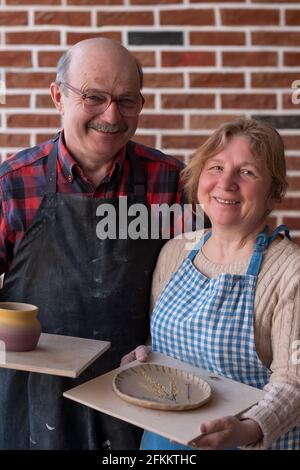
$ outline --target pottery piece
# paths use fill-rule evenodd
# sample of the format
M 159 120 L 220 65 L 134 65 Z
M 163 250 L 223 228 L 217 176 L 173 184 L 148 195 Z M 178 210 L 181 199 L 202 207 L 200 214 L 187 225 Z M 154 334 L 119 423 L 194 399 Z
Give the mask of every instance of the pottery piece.
M 183 370 L 153 363 L 145 363 L 122 370 L 113 378 L 113 390 L 124 400 L 135 405 L 152 409 L 178 411 L 188 410 L 200 407 L 209 401 L 212 395 L 212 391 L 210 386 L 206 381 L 199 377 Z
M 37 345 L 41 332 L 40 322 L 37 318 L 38 312 L 38 307 L 30 304 L 15 302 L 0 302 L 0 339 L 4 342 L 6 351 L 11 352 L 20 352 L 33 350 Z

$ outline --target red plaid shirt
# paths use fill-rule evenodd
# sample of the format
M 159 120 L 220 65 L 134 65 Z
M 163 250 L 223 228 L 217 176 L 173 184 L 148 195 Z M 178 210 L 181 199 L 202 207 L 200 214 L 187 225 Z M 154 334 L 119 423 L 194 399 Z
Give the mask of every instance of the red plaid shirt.
M 50 140 L 40 145 L 20 152 L 12 156 L 0 166 L 0 274 L 6 272 L 27 229 L 35 216 L 44 195 L 46 184 L 46 165 L 53 142 Z M 61 132 L 58 144 L 57 177 L 57 190 L 61 193 L 79 193 L 89 197 L 98 198 L 106 198 L 126 196 L 129 179 L 129 163 L 126 153 L 126 147 L 122 148 L 117 155 L 112 169 L 96 189 L 91 182 L 84 174 L 81 168 L 66 149 Z M 179 183 L 179 173 L 183 166 L 179 161 L 156 150 L 148 148 L 140 144 L 135 143 L 135 153 L 144 163 L 147 181 L 147 204 L 180 203 L 184 200 Z

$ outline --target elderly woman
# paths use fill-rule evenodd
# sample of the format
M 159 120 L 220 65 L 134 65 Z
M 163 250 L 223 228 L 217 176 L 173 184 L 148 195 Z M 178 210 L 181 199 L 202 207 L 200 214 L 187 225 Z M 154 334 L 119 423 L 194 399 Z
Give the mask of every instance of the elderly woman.
M 265 390 L 264 398 L 240 417 L 229 416 L 202 424 L 200 430 L 202 434 L 193 444 L 196 448 L 219 449 L 241 447 L 261 449 L 300 449 L 300 362 L 295 352 L 300 336 L 300 249 L 290 240 L 287 227 L 280 226 L 270 234 L 265 222 L 275 203 L 281 200 L 286 190 L 284 148 L 282 140 L 277 131 L 265 123 L 244 119 L 224 124 L 218 128 L 196 153 L 182 175 L 191 203 L 200 202 L 211 221 L 211 229 L 202 233 L 200 241 L 189 253 L 186 249 L 187 239 L 175 239 L 168 242 L 160 254 L 153 280 L 153 298 L 155 302 L 151 322 L 152 346 L 154 350 L 235 380 Z M 141 449 L 189 449 L 145 430 Z M 140 346 L 122 359 L 124 364 L 135 359 L 146 360 L 148 348 Z

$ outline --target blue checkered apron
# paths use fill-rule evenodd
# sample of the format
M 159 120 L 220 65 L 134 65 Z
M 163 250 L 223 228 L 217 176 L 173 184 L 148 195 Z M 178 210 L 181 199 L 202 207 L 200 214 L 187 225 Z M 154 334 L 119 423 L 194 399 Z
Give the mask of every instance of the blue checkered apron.
M 193 266 L 193 259 L 212 233 L 208 231 L 170 279 L 158 299 L 153 312 L 151 326 L 153 350 L 175 358 L 192 365 L 261 389 L 269 382 L 271 371 L 261 363 L 255 348 L 254 333 L 254 298 L 257 279 L 263 257 L 263 252 L 279 233 L 284 230 L 288 236 L 287 226 L 280 225 L 268 238 L 268 226 L 258 235 L 247 271 L 245 275 L 223 274 L 211 279 L 206 277 Z M 141 449 L 190 449 L 155 434 L 145 431 L 141 445 Z M 269 449 L 300 449 L 300 424 L 275 441 Z

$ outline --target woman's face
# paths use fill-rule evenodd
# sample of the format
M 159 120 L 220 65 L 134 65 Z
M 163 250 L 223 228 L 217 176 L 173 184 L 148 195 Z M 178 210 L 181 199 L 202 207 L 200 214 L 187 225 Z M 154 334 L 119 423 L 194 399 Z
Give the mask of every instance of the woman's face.
M 246 137 L 237 136 L 230 139 L 223 151 L 211 158 L 206 162 L 200 175 L 198 189 L 198 202 L 204 205 L 204 209 L 211 221 L 212 225 L 228 228 L 234 228 L 238 230 L 247 232 L 253 230 L 264 222 L 268 209 L 273 209 L 273 201 L 270 196 L 271 190 L 271 177 L 265 165 L 253 157 Z

